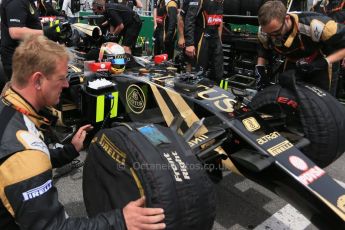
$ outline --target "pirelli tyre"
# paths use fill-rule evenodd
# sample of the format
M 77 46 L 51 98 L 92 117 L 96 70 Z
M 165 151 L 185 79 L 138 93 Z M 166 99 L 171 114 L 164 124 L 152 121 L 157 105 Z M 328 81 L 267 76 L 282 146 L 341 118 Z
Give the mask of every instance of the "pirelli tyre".
M 185 141 L 175 132 L 166 127 L 155 125 L 136 125 L 132 123 L 99 131 L 90 145 L 83 172 L 83 192 L 85 205 L 88 215 L 92 217 L 101 212 L 117 208 L 122 208 L 129 202 L 145 194 L 147 207 L 159 207 L 164 209 L 166 229 L 188 230 L 193 229 L 203 230 L 212 229 L 215 216 L 215 195 L 214 186 L 206 172 Z
M 308 157 L 321 167 L 327 166 L 339 157 L 345 150 L 345 143 L 344 139 L 345 133 L 345 109 L 336 99 L 326 92 L 314 86 L 297 83 L 296 89 L 300 98 L 296 98 L 296 93 L 280 86 L 276 85 L 266 88 L 258 93 L 253 99 L 250 106 L 260 112 L 263 118 L 269 120 L 270 124 L 283 133 L 289 139 L 293 142 L 298 141 L 298 137 L 306 137 L 311 143 L 302 150 Z

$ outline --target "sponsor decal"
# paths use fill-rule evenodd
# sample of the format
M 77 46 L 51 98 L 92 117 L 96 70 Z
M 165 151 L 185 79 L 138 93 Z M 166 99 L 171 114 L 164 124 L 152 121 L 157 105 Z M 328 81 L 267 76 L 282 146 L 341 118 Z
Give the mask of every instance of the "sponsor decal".
M 221 15 L 207 15 L 207 25 L 212 26 L 216 25 L 220 25 L 223 21 L 223 16 Z
M 25 149 L 38 150 L 45 153 L 50 159 L 50 156 L 48 148 L 46 144 L 38 137 L 31 133 L 27 131 L 25 131 L 21 130 L 17 132 L 16 135 L 18 139 L 22 144 L 25 148 Z
M 343 195 L 339 197 L 337 201 L 337 207 L 342 211 L 345 213 L 345 195 Z
M 319 166 L 314 166 L 306 171 L 298 177 L 299 181 L 303 183 L 304 185 L 308 185 L 312 183 L 319 178 L 325 174 L 325 171 L 318 167 Z
M 48 180 L 47 182 L 40 186 L 27 191 L 22 193 L 24 200 L 25 201 L 33 199 L 40 196 L 44 194 L 52 188 L 52 180 Z
M 242 121 L 242 122 L 246 128 L 249 132 L 253 132 L 259 129 L 260 129 L 260 125 L 254 117 L 251 117 L 247 118 L 243 120 Z
M 10 22 L 15 22 L 20 23 L 21 22 L 20 19 L 10 19 Z
M 269 141 L 273 140 L 280 136 L 280 134 L 279 133 L 275 131 L 276 132 L 273 132 L 269 134 L 259 138 L 256 140 L 259 145 L 262 145 L 268 142 Z
M 197 144 L 202 142 L 208 139 L 208 136 L 207 136 L 203 134 L 203 135 L 200 136 L 193 139 L 188 142 L 189 146 L 192 147 L 195 145 L 197 145 Z
M 322 97 L 326 96 L 326 94 L 323 90 L 318 88 L 314 86 L 312 86 L 306 85 L 305 87 L 315 93 L 320 97 Z
M 102 149 L 112 158 L 118 163 L 125 166 L 126 154 L 123 152 L 116 146 L 110 140 L 105 134 L 102 134 L 102 135 L 98 143 L 99 143 Z
M 293 166 L 301 171 L 305 171 L 309 168 L 307 164 L 304 160 L 299 157 L 295 156 L 290 156 L 289 159 L 289 161 Z
M 163 155 L 167 160 L 174 174 L 175 181 L 179 182 L 183 182 L 183 180 L 190 180 L 190 178 L 189 174 L 187 170 L 187 167 L 184 161 L 182 161 L 182 160 L 176 151 L 172 152 L 170 153 L 172 154 L 166 153 L 163 154 Z
M 272 156 L 275 156 L 291 148 L 292 146 L 293 148 L 293 144 L 286 140 L 272 147 L 267 150 Z
M 277 100 L 278 103 L 285 104 L 293 108 L 297 108 L 298 107 L 298 103 L 295 101 L 288 98 L 282 97 L 278 97 Z
M 129 108 L 133 113 L 138 114 L 142 113 L 144 110 L 146 106 L 146 98 L 142 90 L 139 86 L 133 84 L 128 87 L 126 91 L 126 101 Z
M 189 6 L 198 6 L 198 1 L 193 1 L 195 2 L 191 1 L 189 4 Z

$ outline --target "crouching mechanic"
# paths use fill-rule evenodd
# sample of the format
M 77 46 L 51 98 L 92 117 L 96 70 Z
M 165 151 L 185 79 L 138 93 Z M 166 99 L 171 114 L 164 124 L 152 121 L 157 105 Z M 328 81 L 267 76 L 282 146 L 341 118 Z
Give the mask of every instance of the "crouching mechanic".
M 258 16 L 260 27 L 258 35 L 260 43 L 258 50 L 258 60 L 256 69 L 258 88 L 260 90 L 268 84 L 268 79 L 265 69 L 266 60 L 271 57 L 273 51 L 277 52 L 286 57 L 286 61 L 285 70 L 295 68 L 296 70 L 296 77 L 303 81 L 317 86 L 335 95 L 338 79 L 339 61 L 345 57 L 345 26 L 337 23 L 330 18 L 321 14 L 310 12 L 287 13 L 285 5 L 280 1 L 268 1 L 259 9 Z
M 50 106 L 58 103 L 63 88 L 67 88 L 69 84 L 66 78 L 68 65 L 69 55 L 66 48 L 40 35 L 31 35 L 22 42 L 15 51 L 13 58 L 13 76 L 11 82 L 11 86 L 3 95 L 0 102 L 0 216 L 0 229 L 117 229 L 162 229 L 166 226 L 162 222 L 164 218 L 163 210 L 158 208 L 142 208 L 145 202 L 144 198 L 131 202 L 121 210 L 113 210 L 106 213 L 102 213 L 93 218 L 68 218 L 62 205 L 58 200 L 58 193 L 52 182 L 52 168 L 63 165 L 78 156 L 78 152 L 83 148 L 83 142 L 90 125 L 82 126 L 73 138 L 71 145 L 65 145 L 62 149 L 50 150 L 42 140 L 43 136 L 42 130 L 49 125 L 49 121 L 38 112 L 46 106 Z
M 222 80 L 224 70 L 223 63 L 223 54 L 221 37 L 223 22 L 223 0 L 190 0 L 187 12 L 185 18 L 185 24 L 184 33 L 186 50 L 185 51 L 188 56 L 195 58 L 198 69 L 200 66 L 204 72 L 210 69 L 208 77 L 218 83 Z
M 169 59 L 174 59 L 174 53 L 176 37 L 177 33 L 176 29 L 177 23 L 177 5 L 176 1 L 172 0 L 161 0 L 158 5 L 156 18 L 156 22 L 157 26 L 154 32 L 154 39 L 155 37 L 154 45 L 155 43 L 154 50 L 154 54 L 156 55 L 164 53 L 167 53 Z
M 141 20 L 138 14 L 128 7 L 122 4 L 114 3 L 106 3 L 105 0 L 94 0 L 92 4 L 92 9 L 94 13 L 98 14 L 102 14 L 105 18 L 107 20 L 103 26 L 108 23 L 110 27 L 109 31 L 111 35 L 116 36 L 123 36 L 122 46 L 124 47 L 126 53 L 131 54 L 131 47 L 135 46 L 140 31 L 142 26 Z

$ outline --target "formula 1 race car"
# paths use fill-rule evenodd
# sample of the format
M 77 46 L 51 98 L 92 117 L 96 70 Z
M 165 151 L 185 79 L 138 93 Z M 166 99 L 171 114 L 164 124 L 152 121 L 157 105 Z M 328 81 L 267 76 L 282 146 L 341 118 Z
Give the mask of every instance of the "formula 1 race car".
M 332 179 L 322 168 L 332 163 L 345 151 L 345 145 L 341 138 L 345 135 L 345 109 L 336 99 L 317 87 L 299 83 L 271 86 L 258 93 L 251 103 L 244 103 L 244 98 L 216 86 L 201 75 L 189 73 L 177 73 L 175 68 L 166 64 L 154 65 L 150 62 L 143 68 L 136 68 L 117 75 L 113 75 L 103 71 L 110 69 L 109 61 L 102 63 L 86 63 L 97 72 L 89 74 L 71 64 L 69 73 L 70 88 L 63 92 L 61 104 L 54 109 L 55 114 L 59 115 L 59 128 L 70 129 L 76 124 L 92 123 L 96 130 L 89 147 L 89 153 L 84 165 L 83 186 L 84 199 L 88 215 L 91 217 L 101 212 L 123 207 L 130 201 L 145 194 L 148 207 L 162 207 L 165 211 L 167 229 L 211 229 L 215 215 L 215 192 L 211 180 L 215 182 L 221 179 L 223 166 L 230 171 L 247 177 L 282 197 L 302 212 L 316 227 L 340 229 L 345 227 L 345 189 Z

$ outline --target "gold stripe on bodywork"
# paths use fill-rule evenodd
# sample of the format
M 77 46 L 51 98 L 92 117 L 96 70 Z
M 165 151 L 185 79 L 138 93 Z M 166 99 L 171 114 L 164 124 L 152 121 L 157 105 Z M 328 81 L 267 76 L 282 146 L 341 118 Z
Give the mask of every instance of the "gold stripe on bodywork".
M 326 41 L 327 40 L 337 33 L 337 23 L 335 21 L 331 20 L 327 22 L 324 27 L 321 38 L 322 41 Z
M 170 126 L 174 118 L 174 117 L 172 113 L 167 104 L 163 98 L 156 85 L 150 84 L 150 86 L 151 88 L 158 105 L 168 126 Z
M 188 127 L 191 127 L 193 123 L 200 120 L 193 111 L 180 94 L 178 94 L 175 92 L 171 91 L 167 91 L 167 93 L 175 105 L 175 106 L 180 113 L 180 114 L 185 121 Z M 208 132 L 207 128 L 203 125 L 202 125 L 195 135 L 197 137 Z
M 186 123 L 188 127 L 191 127 L 193 123 L 200 120 L 194 112 L 180 95 L 175 92 L 168 89 L 165 89 L 170 98 L 174 102 L 175 106 L 179 111 L 182 117 Z M 156 100 L 162 112 L 164 119 L 169 127 L 172 122 L 174 117 L 169 108 L 167 104 L 158 90 L 156 85 L 150 84 L 152 90 L 154 94 Z M 236 167 L 228 157 L 226 160 L 222 160 L 222 164 L 229 170 L 239 175 L 242 175 Z M 195 137 L 200 136 L 208 132 L 208 128 L 203 125 L 198 131 Z M 220 154 L 227 154 L 220 146 L 214 150 Z
M 332 210 L 343 220 L 345 221 L 345 214 L 341 211 L 333 204 L 318 193 L 315 191 L 311 189 L 312 192 L 321 200 Z
M 11 215 L 14 217 L 15 215 L 13 208 L 10 203 L 5 194 L 5 189 L 6 187 L 25 180 L 36 176 L 53 168 L 52 167 L 50 160 L 46 154 L 40 151 L 34 150 L 27 150 L 25 151 L 16 153 L 7 159 L 0 167 L 0 198 L 2 202 Z

